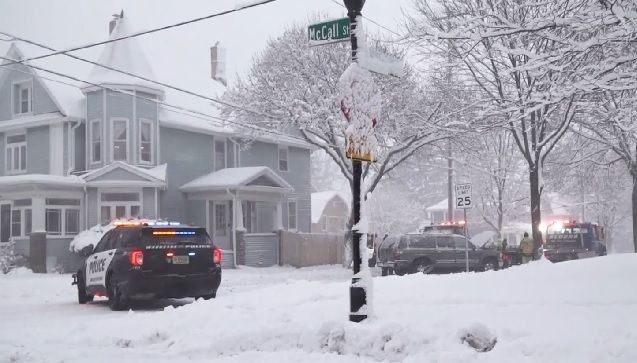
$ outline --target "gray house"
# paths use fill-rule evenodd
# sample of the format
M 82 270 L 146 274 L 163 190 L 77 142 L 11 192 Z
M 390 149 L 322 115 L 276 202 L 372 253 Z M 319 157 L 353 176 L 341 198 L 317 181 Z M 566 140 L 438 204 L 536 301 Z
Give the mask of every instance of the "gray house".
M 310 155 L 312 147 L 297 137 L 244 131 L 187 114 L 163 105 L 171 99 L 163 87 L 96 66 L 84 79 L 91 84 L 75 87 L 60 82 L 27 65 L 5 61 L 0 73 L 0 223 L 0 243 L 15 241 L 15 252 L 33 260 L 43 258 L 47 269 L 60 268 L 69 271 L 77 266 L 80 257 L 69 251 L 69 242 L 82 230 L 119 218 L 138 217 L 167 219 L 206 227 L 214 241 L 224 251 L 223 262 L 226 267 L 242 264 L 253 266 L 269 266 L 278 262 L 280 229 L 310 232 Z M 155 80 L 151 67 L 135 38 L 106 44 L 98 63 Z M 122 17 L 111 31 L 111 39 L 129 34 L 128 19 Z M 28 59 L 15 43 L 5 57 L 16 60 Z M 43 248 L 37 251 L 35 238 Z

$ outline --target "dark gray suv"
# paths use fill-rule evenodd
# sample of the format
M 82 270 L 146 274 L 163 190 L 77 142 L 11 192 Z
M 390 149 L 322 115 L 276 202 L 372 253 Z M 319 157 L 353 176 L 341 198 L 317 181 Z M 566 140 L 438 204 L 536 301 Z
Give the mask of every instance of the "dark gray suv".
M 444 270 L 465 270 L 465 251 L 466 241 L 464 236 L 455 234 L 441 233 L 428 233 L 426 234 L 408 234 L 388 236 L 379 247 L 377 265 L 381 267 L 383 276 L 389 274 L 393 271 L 398 275 L 417 272 L 430 273 L 435 269 Z M 500 264 L 500 255 L 498 250 L 477 248 L 470 241 L 468 253 L 470 270 L 478 271 L 497 270 Z

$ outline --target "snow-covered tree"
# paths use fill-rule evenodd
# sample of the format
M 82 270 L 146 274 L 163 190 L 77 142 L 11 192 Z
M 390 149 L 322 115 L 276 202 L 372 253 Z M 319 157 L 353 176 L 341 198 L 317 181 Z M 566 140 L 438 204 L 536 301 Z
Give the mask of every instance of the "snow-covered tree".
M 345 130 L 347 125 L 341 118 L 336 100 L 339 79 L 350 63 L 349 44 L 336 44 L 309 48 L 307 38 L 307 29 L 303 26 L 292 26 L 280 36 L 270 41 L 265 49 L 255 59 L 249 74 L 238 81 L 225 95 L 225 99 L 272 116 L 268 118 L 258 117 L 253 113 L 230 107 L 223 109 L 224 113 L 241 121 L 280 131 L 297 132 L 308 142 L 325 151 L 338 167 L 341 173 L 352 187 L 352 164 L 345 154 Z M 367 163 L 363 168 L 363 195 L 374 191 L 385 175 L 393 171 L 423 147 L 446 137 L 448 131 L 443 117 L 437 111 L 437 99 L 419 81 L 413 69 L 405 65 L 403 78 L 373 74 L 374 80 L 380 90 L 382 106 L 375 133 L 378 144 L 375 163 Z M 402 53 L 384 43 L 373 42 L 372 46 L 381 51 L 401 58 Z
M 539 245 L 542 239 L 539 227 L 541 220 L 542 171 L 545 160 L 566 132 L 577 110 L 577 95 L 565 91 L 572 76 L 570 59 L 562 58 L 555 60 L 547 68 L 545 59 L 561 49 L 560 39 L 572 34 L 557 35 L 551 25 L 553 20 L 571 11 L 572 4 L 566 1 L 540 2 L 513 0 L 503 0 L 496 2 L 477 0 L 450 0 L 434 4 L 424 0 L 415 0 L 416 12 L 408 19 L 406 28 L 410 41 L 417 46 L 423 59 L 436 55 L 438 59 L 451 60 L 461 81 L 470 83 L 481 103 L 477 114 L 488 123 L 496 120 L 491 127 L 503 127 L 510 133 L 527 165 L 530 190 L 531 220 L 535 244 Z

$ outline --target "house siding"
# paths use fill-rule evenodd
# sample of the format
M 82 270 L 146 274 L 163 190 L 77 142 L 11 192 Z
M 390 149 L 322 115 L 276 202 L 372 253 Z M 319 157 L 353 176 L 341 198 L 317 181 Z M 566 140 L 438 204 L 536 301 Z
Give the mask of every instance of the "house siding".
M 49 146 L 50 142 L 49 135 L 49 126 L 42 126 L 44 127 L 31 128 L 27 129 L 26 137 L 27 141 L 27 173 L 50 174 L 50 157 Z
M 292 147 L 288 148 L 288 171 L 280 171 L 278 163 L 278 145 L 264 142 L 253 142 L 248 150 L 242 150 L 240 156 L 240 162 L 242 167 L 256 166 L 267 166 L 288 182 L 295 190 L 287 196 L 287 200 L 297 200 L 297 230 L 304 232 L 309 232 L 311 227 L 311 215 L 310 150 Z M 283 226 L 288 229 L 288 207 L 287 203 L 283 203 Z
M 32 101 L 32 106 L 33 114 L 39 114 L 55 112 L 59 111 L 57 107 L 42 84 L 35 79 L 31 72 L 30 68 L 22 65 L 14 65 L 7 67 L 11 70 L 5 76 L 0 75 L 0 80 L 4 78 L 3 82 L 0 86 L 0 121 L 12 119 L 13 115 L 12 104 L 13 106 L 12 87 L 14 82 L 24 81 L 29 79 L 33 81 Z
M 87 188 L 86 197 L 87 203 L 86 201 L 87 215 L 87 227 L 89 228 L 98 224 L 99 224 L 98 217 L 98 199 L 97 201 L 98 195 L 97 188 Z
M 142 216 L 148 218 L 156 218 L 157 214 L 155 208 L 155 188 L 143 188 L 142 192 L 143 192 L 142 198 L 143 202 L 142 211 Z
M 213 152 L 214 148 L 212 136 L 206 135 L 170 128 L 160 127 L 161 149 L 161 163 L 167 163 L 167 190 L 161 194 L 161 217 L 179 221 L 187 221 L 192 217 L 185 214 L 189 206 L 185 194 L 178 189 L 183 185 L 200 176 L 210 173 L 213 169 Z M 200 208 L 201 217 L 199 223 L 205 226 L 205 207 Z
M 0 133 L 0 176 L 5 176 L 6 164 L 5 151 L 6 153 L 5 144 L 5 135 L 4 133 Z

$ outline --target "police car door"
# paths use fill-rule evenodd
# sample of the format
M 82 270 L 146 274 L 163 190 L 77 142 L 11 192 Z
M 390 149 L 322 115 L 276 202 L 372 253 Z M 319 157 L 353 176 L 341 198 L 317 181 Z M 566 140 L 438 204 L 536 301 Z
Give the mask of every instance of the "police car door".
M 89 256 L 86 262 L 87 264 L 86 268 L 87 274 L 87 286 L 97 286 L 105 289 L 105 283 L 106 271 L 114 255 L 114 250 L 112 246 L 119 232 L 115 230 L 110 230 L 102 239 L 98 244 L 93 255 Z

